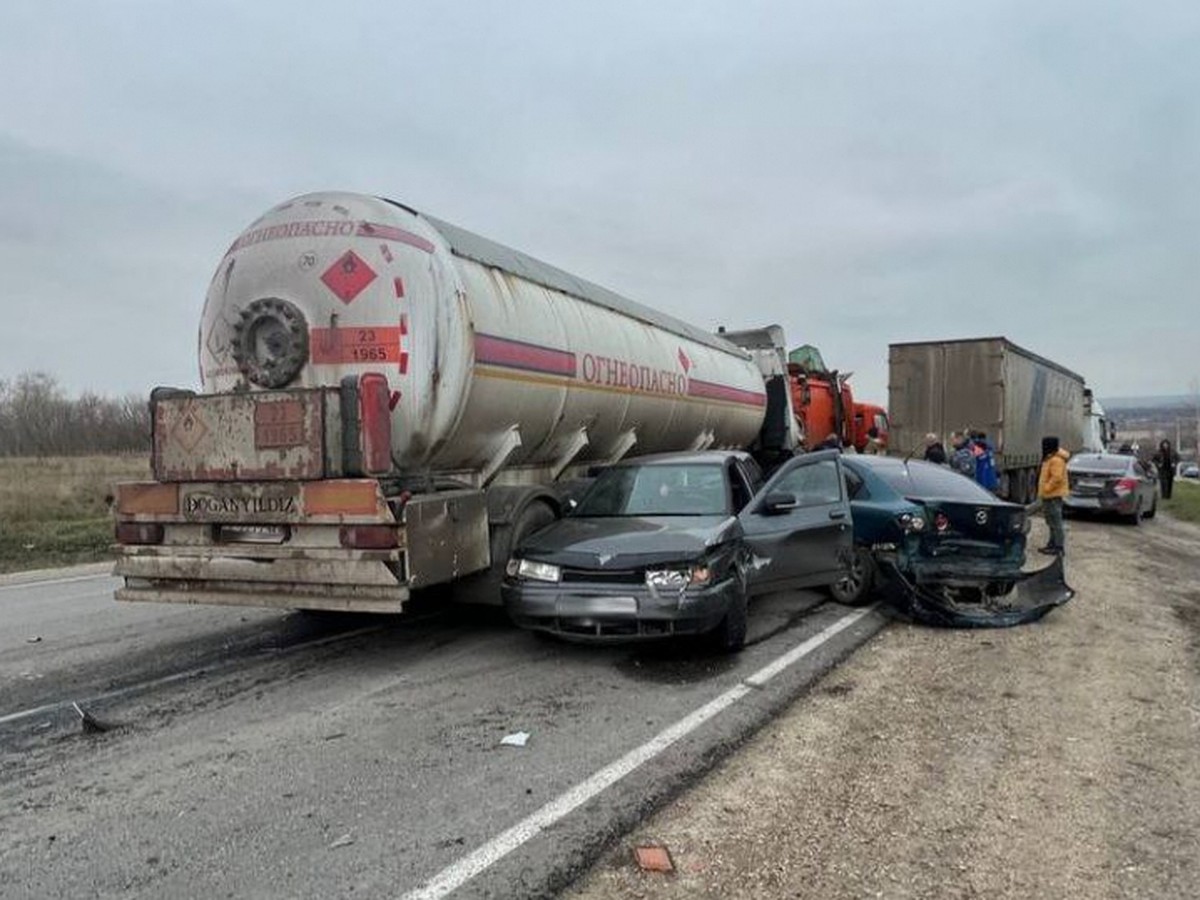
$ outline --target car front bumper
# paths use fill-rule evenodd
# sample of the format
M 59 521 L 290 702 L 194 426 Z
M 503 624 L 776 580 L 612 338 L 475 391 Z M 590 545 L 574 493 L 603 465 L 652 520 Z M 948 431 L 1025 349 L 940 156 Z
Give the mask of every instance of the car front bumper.
M 624 641 L 706 633 L 716 627 L 739 596 L 741 587 L 733 577 L 707 587 L 687 589 L 683 592 L 652 588 L 644 584 L 592 585 L 585 582 L 562 584 L 506 579 L 501 587 L 504 605 L 512 621 L 521 628 L 548 632 L 587 641 Z

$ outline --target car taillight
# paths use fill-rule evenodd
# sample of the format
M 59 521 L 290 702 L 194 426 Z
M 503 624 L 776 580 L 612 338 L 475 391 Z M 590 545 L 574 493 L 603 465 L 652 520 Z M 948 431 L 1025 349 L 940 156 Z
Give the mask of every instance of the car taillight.
M 938 512 L 935 517 L 934 522 L 935 527 L 938 532 L 944 532 L 949 528 L 950 522 L 947 516 L 943 512 Z
M 164 539 L 164 528 L 161 524 L 129 522 L 121 522 L 116 525 L 115 532 L 116 541 L 123 545 L 140 545 L 161 544 Z
M 1132 478 L 1122 478 L 1116 482 L 1114 489 L 1117 494 L 1127 494 L 1136 490 L 1138 485 L 1137 479 Z
M 393 549 L 399 546 L 396 527 L 388 525 L 347 525 L 339 528 L 339 540 L 342 546 L 351 549 Z
M 386 474 L 392 467 L 391 450 L 390 387 L 387 377 L 380 373 L 365 373 L 359 379 L 359 393 L 360 417 L 362 436 L 364 474 Z

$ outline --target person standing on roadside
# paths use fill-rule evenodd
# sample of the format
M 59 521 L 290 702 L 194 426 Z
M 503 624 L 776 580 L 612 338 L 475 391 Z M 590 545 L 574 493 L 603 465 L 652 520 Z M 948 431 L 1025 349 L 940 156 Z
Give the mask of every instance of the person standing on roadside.
M 1157 453 L 1153 456 L 1153 461 L 1158 470 L 1161 488 L 1161 495 L 1163 499 L 1170 499 L 1173 491 L 1173 484 L 1175 473 L 1179 460 L 1169 440 L 1162 440 Z
M 955 471 L 969 478 L 975 479 L 975 461 L 968 438 L 965 432 L 954 432 L 951 437 L 952 451 L 949 461 L 950 467 Z
M 1065 537 L 1063 523 L 1063 500 L 1069 492 L 1067 469 L 1068 451 L 1061 447 L 1057 437 L 1049 436 L 1042 439 L 1042 453 L 1043 459 L 1039 476 L 1038 495 L 1043 507 L 1043 512 L 1050 534 L 1048 545 L 1040 548 L 1040 552 L 1061 556 L 1065 550 Z
M 975 463 L 974 477 L 981 487 L 994 493 L 999 485 L 999 476 L 996 470 L 993 449 L 985 433 L 976 431 L 971 434 L 971 449 Z
M 925 437 L 925 448 L 923 458 L 927 461 L 942 465 L 947 464 L 947 456 L 944 446 L 935 433 L 928 433 Z

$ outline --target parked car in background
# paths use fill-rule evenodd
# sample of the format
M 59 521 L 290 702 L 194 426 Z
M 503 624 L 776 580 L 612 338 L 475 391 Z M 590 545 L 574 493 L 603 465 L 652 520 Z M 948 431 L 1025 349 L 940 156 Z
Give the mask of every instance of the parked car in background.
M 502 592 L 508 614 L 518 626 L 584 639 L 626 639 L 708 634 L 720 648 L 734 652 L 745 644 L 748 600 L 757 593 L 811 586 L 827 586 L 842 578 L 852 555 L 851 515 L 843 477 L 843 461 L 837 452 L 812 453 L 789 460 L 765 482 L 751 457 L 739 451 L 707 451 L 636 458 L 605 468 L 567 516 L 524 539 L 508 562 Z
M 1101 453 L 1081 453 L 1072 457 L 1068 463 L 1069 494 L 1064 501 L 1064 511 L 1071 514 L 1115 514 L 1136 525 L 1144 518 L 1151 518 L 1155 516 L 1160 492 L 1158 478 L 1154 466 L 1130 455 Z
M 1180 477 L 1195 479 L 1200 479 L 1200 467 L 1195 463 L 1189 463 L 1181 466 L 1179 471 Z
M 862 455 L 844 457 L 843 462 L 854 526 L 855 550 L 847 576 L 830 588 L 835 599 L 849 604 L 863 603 L 893 566 L 908 584 L 924 588 L 964 588 L 999 594 L 1010 588 L 1025 562 L 1027 525 L 1024 506 L 1000 500 L 971 479 L 940 465 L 917 460 Z

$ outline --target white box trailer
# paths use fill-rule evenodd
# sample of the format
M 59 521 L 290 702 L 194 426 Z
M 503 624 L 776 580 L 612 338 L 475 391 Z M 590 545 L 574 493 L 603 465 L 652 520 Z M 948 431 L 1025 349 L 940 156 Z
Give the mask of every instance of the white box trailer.
M 1001 475 L 1000 494 L 1018 502 L 1031 502 L 1036 496 L 1037 475 L 1041 460 L 1041 439 L 1053 435 L 1070 451 L 1082 448 L 1085 416 L 1084 380 L 1081 376 L 1000 336 L 975 339 L 898 343 L 889 346 L 889 413 L 891 429 L 890 452 L 897 455 L 921 454 L 925 435 L 932 432 L 948 445 L 952 432 L 972 429 L 984 432 L 996 449 L 996 465 Z

